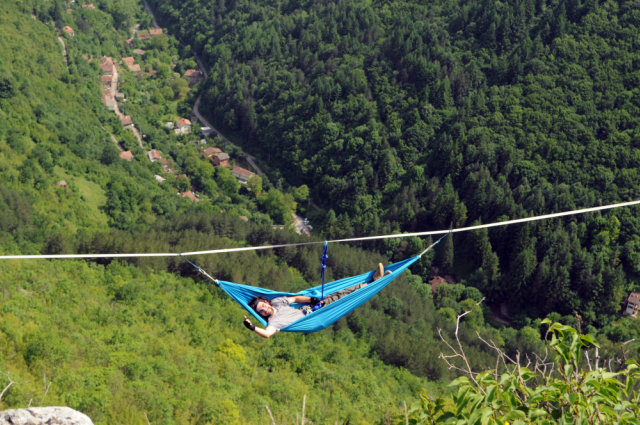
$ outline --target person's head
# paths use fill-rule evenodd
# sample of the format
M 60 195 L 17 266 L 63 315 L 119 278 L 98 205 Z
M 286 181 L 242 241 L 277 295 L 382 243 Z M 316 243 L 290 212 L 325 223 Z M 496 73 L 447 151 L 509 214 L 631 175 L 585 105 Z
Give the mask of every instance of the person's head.
M 274 310 L 270 303 L 270 302 L 267 298 L 260 296 L 256 296 L 249 302 L 249 306 L 255 310 L 261 317 L 268 318 L 274 314 Z

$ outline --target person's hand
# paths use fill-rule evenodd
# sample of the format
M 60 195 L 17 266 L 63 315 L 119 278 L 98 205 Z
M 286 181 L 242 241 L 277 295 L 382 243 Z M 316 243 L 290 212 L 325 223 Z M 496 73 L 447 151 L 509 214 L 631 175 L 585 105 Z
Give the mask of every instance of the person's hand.
M 255 325 L 252 324 L 249 320 L 245 314 L 244 318 L 244 322 L 243 323 L 245 327 L 252 331 L 256 330 L 255 329 Z

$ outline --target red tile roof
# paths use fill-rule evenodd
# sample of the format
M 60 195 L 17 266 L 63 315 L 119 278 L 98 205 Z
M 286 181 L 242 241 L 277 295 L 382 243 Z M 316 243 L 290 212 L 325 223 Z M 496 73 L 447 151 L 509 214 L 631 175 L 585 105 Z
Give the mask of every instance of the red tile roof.
M 199 77 L 202 75 L 200 71 L 198 70 L 192 69 L 190 69 L 185 72 L 185 76 L 188 77 Z
M 69 34 L 73 35 L 75 34 L 73 29 L 69 26 L 64 26 L 62 30 L 66 33 Z
M 184 126 L 185 125 L 191 125 L 191 123 L 188 119 L 182 118 L 177 121 L 177 126 L 180 127 Z
M 233 168 L 232 173 L 233 173 L 249 178 L 255 174 L 253 173 L 240 167 L 237 166 Z
M 209 147 L 205 149 L 204 150 L 203 152 L 205 156 L 209 156 L 218 153 L 222 153 L 222 150 L 218 148 L 213 147 Z
M 95 9 L 94 5 L 93 4 L 90 4 L 86 5 L 82 5 L 81 7 L 86 10 L 91 10 Z
M 443 284 L 447 284 L 448 282 L 443 278 L 439 276 L 437 276 L 428 282 L 431 284 L 431 285 L 433 293 L 435 294 L 437 290 L 437 287 Z
M 134 65 L 135 61 L 136 60 L 132 57 L 127 57 L 122 59 L 122 61 L 130 68 Z
M 162 34 L 163 32 L 163 30 L 161 29 L 151 29 L 150 28 L 149 33 L 151 36 L 156 35 Z
M 125 152 L 121 152 L 119 156 L 120 156 L 120 158 L 124 159 L 129 161 L 133 159 L 133 153 L 132 155 L 131 151 L 123 151 Z
M 113 76 L 109 75 L 103 75 L 102 78 L 102 83 L 105 84 L 111 84 L 112 82 Z
M 187 191 L 181 194 L 182 198 L 187 197 L 194 201 L 197 201 L 198 199 L 191 191 Z
M 161 159 L 161 157 L 160 153 L 156 150 L 155 149 L 148 152 L 150 153 L 148 154 L 151 161 L 156 161 Z
M 137 54 L 142 56 L 145 55 L 145 51 L 141 49 L 137 49 L 133 50 L 133 53 Z
M 121 124 L 124 126 L 131 125 L 132 125 L 132 121 L 130 115 L 125 115 L 127 116 L 120 117 Z

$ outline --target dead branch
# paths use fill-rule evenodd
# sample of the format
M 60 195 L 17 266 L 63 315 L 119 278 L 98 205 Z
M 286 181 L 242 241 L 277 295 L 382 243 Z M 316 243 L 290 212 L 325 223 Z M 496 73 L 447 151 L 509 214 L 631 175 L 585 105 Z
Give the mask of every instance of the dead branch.
M 40 407 L 42 407 L 44 400 L 49 390 L 50 386 L 52 382 L 50 380 L 48 387 L 46 384 L 46 373 L 44 376 L 44 382 L 43 389 L 44 393 L 42 398 L 41 401 Z
M 265 405 L 265 407 L 268 413 L 271 420 L 272 425 L 276 425 L 274 418 L 271 411 L 270 411 L 269 407 Z
M 469 376 L 483 394 L 486 395 L 485 391 L 477 382 L 473 376 L 478 374 L 472 371 L 458 335 L 459 329 L 460 319 L 471 312 L 486 299 L 483 297 L 471 310 L 464 312 L 457 316 L 456 324 L 455 337 L 460 351 L 455 350 L 442 335 L 441 329 L 437 329 L 440 337 L 454 354 L 451 356 L 445 356 L 441 352 L 439 357 L 445 361 L 449 367 L 449 369 L 453 369 L 458 370 L 469 375 Z M 460 357 L 464 362 L 466 369 L 458 368 L 446 359 Z
M 405 424 L 408 425 L 409 425 L 408 413 L 406 401 L 403 400 L 405 416 Z
M 14 382 L 9 376 L 9 372 L 5 373 L 0 371 L 0 374 L 4 375 L 9 381 L 9 383 L 3 390 L 0 394 L 0 401 L 1 401 L 4 395 L 12 385 L 24 385 L 30 382 L 31 381 L 28 381 L 21 383 Z

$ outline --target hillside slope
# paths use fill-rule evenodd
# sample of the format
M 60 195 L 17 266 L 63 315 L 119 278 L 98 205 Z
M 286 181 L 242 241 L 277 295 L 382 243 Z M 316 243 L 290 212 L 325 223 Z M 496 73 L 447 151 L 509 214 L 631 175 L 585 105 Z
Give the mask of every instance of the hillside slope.
M 326 1 L 241 2 L 153 0 L 160 21 L 199 52 L 211 68 L 209 88 L 204 98 L 214 122 L 242 136 L 249 147 L 280 163 L 281 172 L 295 184 L 306 183 L 328 211 L 324 227 L 330 237 L 439 229 L 518 218 L 640 198 L 636 174 L 640 162 L 638 64 L 638 3 L 633 1 L 430 1 Z M 487 295 L 491 303 L 509 303 L 518 324 L 552 313 L 568 316 L 578 309 L 589 325 L 601 327 L 612 323 L 639 270 L 637 207 L 497 230 L 473 236 L 454 236 L 453 255 L 440 255 L 435 263 L 444 273 L 456 274 Z M 393 252 L 392 242 L 377 245 L 380 252 Z

